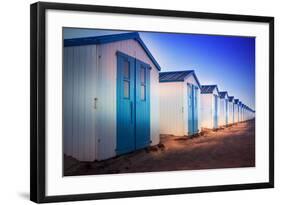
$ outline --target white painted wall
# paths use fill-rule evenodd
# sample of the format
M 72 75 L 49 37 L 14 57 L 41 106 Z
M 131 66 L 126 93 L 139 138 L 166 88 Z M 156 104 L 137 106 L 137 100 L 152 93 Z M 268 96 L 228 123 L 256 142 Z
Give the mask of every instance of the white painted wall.
M 242 122 L 243 120 L 243 109 L 241 105 L 239 107 L 239 122 Z
M 212 129 L 213 127 L 213 121 L 214 119 L 213 114 L 214 116 L 213 107 L 214 109 L 213 100 L 213 94 L 201 94 L 201 101 L 200 105 L 201 109 L 201 128 L 207 128 Z
M 233 106 L 233 102 L 228 102 L 229 106 L 229 111 L 228 124 L 230 124 L 234 123 L 234 117 Z
M 82 161 L 90 161 L 96 159 L 96 136 L 95 131 L 96 129 L 95 118 L 97 114 L 96 109 L 94 109 L 94 99 L 97 95 L 96 85 L 97 79 L 97 67 L 96 46 L 94 45 L 88 46 L 68 47 L 64 48 L 64 66 L 63 73 L 64 71 L 63 90 L 63 116 L 64 114 L 63 123 L 63 140 L 64 152 L 66 155 L 74 157 Z
M 117 126 L 116 115 L 116 83 L 117 77 L 116 73 L 117 65 L 116 51 L 120 51 L 138 59 L 148 64 L 152 67 L 151 71 L 150 82 L 150 134 L 152 145 L 159 144 L 159 116 L 158 83 L 159 75 L 158 71 L 141 46 L 134 40 L 127 40 L 99 45 L 79 46 L 67 48 L 65 65 L 74 64 L 73 77 L 74 83 L 73 92 L 69 94 L 68 98 L 72 97 L 73 107 L 72 115 L 67 117 L 67 133 L 72 129 L 73 135 L 67 135 L 65 144 L 66 150 L 66 154 L 70 155 L 80 160 L 85 161 L 101 160 L 110 158 L 116 155 L 115 149 L 117 140 L 116 131 Z M 96 109 L 94 113 L 93 103 L 95 98 L 97 98 Z M 67 111 L 71 109 L 66 107 Z M 73 51 L 75 55 L 71 55 Z M 82 67 L 83 72 L 80 71 Z
M 239 121 L 239 116 L 238 105 L 236 104 L 234 104 L 234 123 L 240 122 Z
M 226 99 L 224 98 L 220 98 L 219 96 L 219 120 L 218 124 L 219 126 L 223 126 L 226 125 L 226 113 L 227 115 L 226 110 Z
M 242 121 L 241 120 L 241 108 L 239 104 L 237 106 L 238 118 L 238 122 Z
M 185 122 L 184 116 L 186 116 L 186 112 L 187 112 L 184 108 L 183 101 L 184 103 L 184 96 L 187 94 L 184 94 L 184 86 L 183 82 L 164 82 L 159 84 L 159 97 L 160 101 L 159 106 L 160 110 L 159 115 L 160 113 L 160 133 L 163 134 L 169 134 L 179 136 L 183 135 L 186 133 L 184 129 L 184 120 Z
M 226 125 L 230 124 L 229 123 L 229 114 L 230 110 L 229 112 L 230 107 L 229 100 L 228 102 L 228 97 L 224 100 L 227 102 L 225 102 L 227 107 L 226 108 L 226 114 L 225 112 L 226 116 L 225 115 L 226 118 Z

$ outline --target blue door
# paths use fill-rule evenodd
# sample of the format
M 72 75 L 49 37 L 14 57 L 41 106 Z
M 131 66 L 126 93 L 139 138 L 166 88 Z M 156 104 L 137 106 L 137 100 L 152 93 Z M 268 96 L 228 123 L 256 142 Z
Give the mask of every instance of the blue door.
M 118 52 L 117 55 L 117 146 L 116 151 L 118 155 L 131 152 L 137 149 L 145 147 L 150 144 L 150 110 L 149 106 L 150 102 L 150 96 L 149 92 L 150 82 L 150 66 L 132 57 L 122 53 Z
M 136 117 L 135 115 L 136 123 L 136 149 L 140 149 L 146 147 L 150 144 L 150 94 L 149 90 L 150 80 L 150 66 L 136 59 L 136 79 L 135 90 L 136 94 L 135 105 L 136 110 L 135 111 Z
M 218 96 L 214 95 L 214 128 L 218 128 Z
M 193 118 L 194 122 L 194 134 L 198 133 L 199 129 L 198 131 L 198 87 L 194 86 L 193 85 L 194 93 L 194 112 L 193 110 L 194 114 L 194 120 Z
M 188 135 L 192 135 L 193 133 L 193 91 L 192 86 L 191 84 L 187 84 L 188 94 Z
M 191 84 L 187 84 L 188 94 L 188 135 L 192 135 L 198 133 L 198 96 L 198 87 L 195 86 Z

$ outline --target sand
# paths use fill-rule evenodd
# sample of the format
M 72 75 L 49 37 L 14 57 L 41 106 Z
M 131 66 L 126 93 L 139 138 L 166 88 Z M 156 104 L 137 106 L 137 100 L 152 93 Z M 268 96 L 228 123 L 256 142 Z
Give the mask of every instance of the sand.
M 228 168 L 255 167 L 255 120 L 240 123 L 215 131 L 204 131 L 201 135 L 192 138 L 185 136 L 181 136 L 161 135 L 161 139 L 159 145 L 136 151 L 132 153 L 99 162 L 80 162 L 70 157 L 65 156 L 64 173 L 66 176 L 81 175 L 108 174 L 147 172 L 172 171 L 181 170 L 190 170 L 209 169 Z

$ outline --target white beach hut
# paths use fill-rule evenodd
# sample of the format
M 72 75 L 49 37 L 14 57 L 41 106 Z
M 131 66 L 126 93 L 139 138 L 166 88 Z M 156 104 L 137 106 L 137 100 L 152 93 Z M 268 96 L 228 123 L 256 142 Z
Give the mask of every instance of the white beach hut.
M 229 96 L 228 99 L 229 111 L 228 124 L 233 124 L 234 122 L 234 96 Z
M 255 117 L 255 111 L 251 109 L 250 111 L 250 115 L 249 119 L 254 119 Z
M 202 128 L 213 129 L 218 128 L 219 108 L 219 91 L 217 85 L 202 85 L 201 88 L 201 126 Z
M 160 67 L 150 52 L 141 39 L 138 33 L 125 33 L 121 34 L 71 39 L 64 40 L 63 89 L 63 136 L 64 154 L 75 158 L 82 161 L 87 161 L 102 160 L 106 159 L 159 143 L 159 75 Z
M 234 99 L 234 123 L 238 123 L 239 121 L 239 99 Z
M 244 105 L 244 112 L 243 110 L 244 116 L 244 121 L 247 121 L 247 107 L 248 106 Z
M 241 120 L 242 122 L 245 121 L 245 106 L 242 102 L 241 104 Z
M 169 134 L 178 136 L 187 135 L 192 135 L 197 134 L 200 130 L 200 84 L 193 70 L 186 70 L 184 71 L 161 72 L 159 76 L 159 81 L 160 83 L 159 88 L 160 101 L 159 105 L 160 109 L 160 134 Z
M 239 111 L 238 116 L 238 121 L 241 122 L 242 122 L 242 109 L 243 103 L 240 101 L 239 100 L 238 107 L 238 113 Z
M 244 105 L 244 121 L 253 119 L 255 116 L 255 111 L 250 108 L 246 105 Z
M 219 108 L 219 126 L 226 126 L 228 124 L 229 112 L 228 94 L 226 91 L 225 91 L 221 92 L 219 92 L 219 105 L 220 103 Z
M 255 116 L 255 111 L 250 108 L 247 106 L 246 105 L 245 111 L 246 115 L 245 113 L 245 120 L 250 120 L 254 118 Z

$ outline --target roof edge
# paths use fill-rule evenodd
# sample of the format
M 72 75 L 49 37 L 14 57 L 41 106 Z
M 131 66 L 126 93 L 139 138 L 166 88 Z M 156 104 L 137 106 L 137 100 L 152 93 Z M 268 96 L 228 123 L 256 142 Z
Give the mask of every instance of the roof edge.
M 161 71 L 161 67 L 160 66 L 147 47 L 140 37 L 139 33 L 137 32 L 132 32 L 128 33 L 124 33 L 108 35 L 99 36 L 89 37 L 76 38 L 68 39 L 64 39 L 64 47 L 78 46 L 89 45 L 95 45 L 109 43 L 115 42 L 119 41 L 132 39 L 138 42 L 149 58 L 158 70 Z

